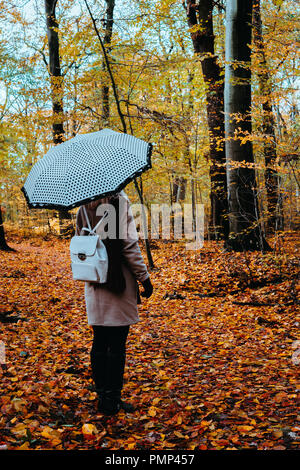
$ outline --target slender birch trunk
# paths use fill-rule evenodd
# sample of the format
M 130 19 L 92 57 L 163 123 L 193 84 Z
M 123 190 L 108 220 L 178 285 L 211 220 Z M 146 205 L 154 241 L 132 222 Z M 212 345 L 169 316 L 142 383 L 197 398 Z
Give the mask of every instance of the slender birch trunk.
M 277 228 L 283 228 L 283 222 L 282 200 L 280 192 L 280 177 L 274 168 L 276 161 L 277 152 L 275 130 L 275 121 L 271 99 L 272 93 L 272 85 L 268 66 L 265 54 L 265 50 L 262 29 L 262 25 L 260 4 L 260 0 L 254 0 L 253 7 L 253 38 L 259 58 L 259 69 L 258 74 L 259 90 L 260 94 L 263 99 L 262 105 L 263 115 L 262 129 L 263 133 L 266 138 L 264 142 L 264 153 L 266 169 L 265 170 L 265 184 L 267 196 L 267 227 L 272 233 Z
M 112 85 L 113 94 L 119 117 L 123 128 L 123 132 L 127 134 L 127 127 L 124 115 L 121 109 L 118 91 L 112 70 L 110 64 L 108 55 L 105 46 L 101 37 L 94 18 L 90 8 L 87 0 L 84 0 L 86 6 L 91 18 L 95 32 L 99 41 L 102 50 L 105 63 L 110 79 L 111 87 Z M 142 218 L 145 222 L 146 216 L 144 210 L 144 201 L 142 183 L 140 187 L 135 177 L 134 182 L 135 188 L 138 194 L 140 202 L 142 206 Z M 154 268 L 154 264 L 151 252 L 150 244 L 147 236 L 145 239 L 145 245 L 148 261 L 149 267 L 150 269 Z M 144 223 L 145 234 L 146 232 L 146 224 Z

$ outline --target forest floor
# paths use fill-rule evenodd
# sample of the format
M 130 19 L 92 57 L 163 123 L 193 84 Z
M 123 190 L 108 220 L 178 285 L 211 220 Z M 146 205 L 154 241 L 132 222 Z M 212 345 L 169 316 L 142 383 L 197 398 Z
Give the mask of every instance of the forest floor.
M 0 449 L 49 449 L 53 450 L 114 449 L 196 450 L 229 449 L 287 450 L 300 448 L 299 381 L 300 348 L 299 325 L 299 236 L 292 232 L 286 233 L 276 240 L 276 253 L 225 253 L 221 243 L 207 241 L 199 252 L 186 251 L 184 244 L 156 241 L 152 248 L 155 267 L 151 274 L 155 293 L 139 307 L 141 322 L 131 327 L 128 340 L 124 392 L 124 398 L 138 406 L 133 414 L 120 413 L 113 417 L 106 417 L 96 412 L 96 395 L 93 390 L 89 360 L 92 332 L 86 321 L 83 284 L 74 282 L 70 274 L 69 242 L 53 238 L 23 240 L 8 236 L 8 242 L 17 252 L 0 252 L 0 363 L 1 386 L 0 409 Z

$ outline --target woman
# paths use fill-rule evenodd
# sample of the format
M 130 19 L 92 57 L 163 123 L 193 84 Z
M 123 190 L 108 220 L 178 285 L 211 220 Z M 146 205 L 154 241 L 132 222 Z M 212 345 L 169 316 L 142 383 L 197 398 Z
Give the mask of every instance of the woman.
M 134 406 L 121 400 L 126 351 L 126 342 L 130 325 L 137 323 L 139 319 L 137 307 L 139 300 L 138 281 L 143 285 L 144 291 L 140 294 L 147 298 L 151 296 L 153 289 L 148 272 L 139 247 L 137 237 L 130 236 L 135 225 L 128 198 L 125 193 L 122 191 L 114 196 L 97 200 L 85 205 L 86 212 L 91 228 L 95 226 L 102 216 L 96 214 L 100 204 L 108 204 L 114 208 L 116 225 L 114 235 L 103 240 L 107 250 L 109 263 L 107 280 L 106 284 L 85 283 L 85 298 L 88 322 L 93 327 L 93 342 L 91 350 L 91 365 L 93 378 L 98 396 L 98 411 L 107 415 L 112 415 L 123 409 L 128 412 L 134 411 Z M 81 230 L 88 225 L 82 205 L 77 213 L 76 228 L 76 235 L 88 235 L 88 231 Z

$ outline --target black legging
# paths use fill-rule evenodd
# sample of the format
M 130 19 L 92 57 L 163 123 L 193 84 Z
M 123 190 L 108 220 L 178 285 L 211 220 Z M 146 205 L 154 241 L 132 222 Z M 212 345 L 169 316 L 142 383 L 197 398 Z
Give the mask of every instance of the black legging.
M 93 377 L 98 395 L 102 395 L 104 391 L 113 393 L 115 398 L 120 399 L 120 396 L 123 385 L 123 378 L 126 354 L 126 342 L 129 330 L 129 326 L 118 326 L 114 327 L 98 326 L 93 326 L 94 336 L 91 351 L 91 362 Z
M 108 352 L 116 354 L 125 354 L 126 348 L 126 342 L 129 331 L 129 326 L 95 326 L 94 324 L 93 329 L 94 334 L 93 338 L 92 351 L 95 352 L 100 352 L 104 353 Z

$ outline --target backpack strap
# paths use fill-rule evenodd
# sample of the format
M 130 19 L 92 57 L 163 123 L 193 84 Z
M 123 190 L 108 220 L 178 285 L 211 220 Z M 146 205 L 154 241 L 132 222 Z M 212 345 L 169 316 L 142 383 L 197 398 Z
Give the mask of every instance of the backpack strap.
M 100 220 L 95 226 L 92 230 L 90 223 L 85 206 L 83 206 L 83 209 L 85 217 L 87 222 L 88 228 L 83 227 L 81 230 L 84 230 L 89 232 L 89 234 L 93 234 L 96 235 L 96 231 L 99 226 L 106 216 L 107 216 L 108 212 L 106 211 Z
M 89 220 L 85 206 L 83 204 L 83 210 L 85 217 L 88 227 L 88 229 L 86 228 L 82 228 L 82 230 L 88 230 L 90 233 L 92 229 L 91 228 L 90 222 Z

